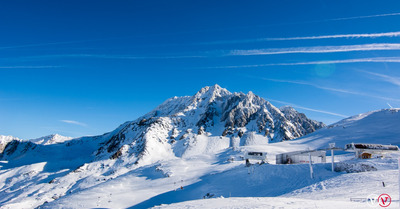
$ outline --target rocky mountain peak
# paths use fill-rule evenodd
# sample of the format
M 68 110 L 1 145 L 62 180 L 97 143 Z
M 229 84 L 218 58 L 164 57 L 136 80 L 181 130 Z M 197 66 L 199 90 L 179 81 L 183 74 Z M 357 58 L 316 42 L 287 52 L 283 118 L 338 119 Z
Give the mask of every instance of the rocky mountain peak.
M 223 97 L 229 95 L 233 94 L 226 89 L 221 87 L 217 84 L 216 84 L 212 86 L 207 86 L 200 89 L 194 96 L 194 98 L 199 99 L 203 101 L 209 102 L 213 102 L 215 99 Z
M 109 159 L 113 160 L 122 159 L 126 162 L 142 165 L 164 159 L 214 152 L 231 147 L 249 145 L 265 144 L 295 139 L 310 133 L 322 127 L 323 124 L 309 119 L 303 114 L 293 110 L 288 114 L 289 107 L 281 111 L 270 103 L 252 92 L 244 93 L 232 93 L 216 84 L 212 86 L 206 86 L 192 96 L 176 97 L 170 98 L 147 114 L 133 121 L 124 123 L 114 131 L 97 137 L 87 138 L 88 141 L 97 141 L 98 147 L 92 152 L 95 159 Z M 33 140 L 34 144 L 26 144 L 27 148 L 37 145 L 42 145 L 58 143 L 68 140 L 58 135 L 52 135 Z M 81 139 L 63 143 L 67 146 L 79 145 Z M 25 151 L 25 147 L 19 149 Z

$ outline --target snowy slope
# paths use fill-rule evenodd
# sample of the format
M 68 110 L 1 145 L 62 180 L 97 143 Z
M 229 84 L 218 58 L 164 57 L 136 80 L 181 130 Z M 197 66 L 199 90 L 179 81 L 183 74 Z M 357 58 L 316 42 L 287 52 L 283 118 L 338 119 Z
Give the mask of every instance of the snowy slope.
M 216 186 L 208 186 L 208 191 L 215 195 L 215 198 L 208 199 L 196 198 L 186 198 L 186 201 L 168 201 L 169 198 L 164 199 L 162 205 L 155 201 L 159 205 L 153 208 L 197 208 L 201 209 L 222 208 L 234 208 L 238 209 L 257 208 L 340 208 L 348 209 L 360 208 L 381 208 L 378 203 L 358 202 L 352 202 L 349 198 L 373 198 L 378 199 L 379 195 L 384 194 L 389 194 L 392 198 L 392 202 L 388 208 L 399 208 L 398 177 L 397 160 L 388 158 L 390 159 L 373 159 L 360 161 L 351 161 L 356 164 L 367 164 L 375 166 L 378 170 L 371 172 L 349 173 L 325 173 L 329 170 L 320 167 L 324 165 L 314 165 L 314 169 L 316 176 L 316 180 L 312 180 L 303 172 L 308 170 L 306 169 L 295 171 L 296 165 L 269 165 L 268 172 L 262 172 L 259 165 L 251 174 L 242 177 L 248 181 L 241 181 L 234 184 L 229 184 L 229 181 L 234 181 L 233 177 L 230 178 L 225 175 L 225 179 L 219 179 L 219 190 L 215 189 Z M 282 169 L 289 169 L 294 173 L 284 174 L 278 172 Z M 275 174 L 287 179 L 270 179 Z M 259 183 L 256 188 L 252 188 L 250 183 L 251 181 Z M 234 192 L 242 192 L 246 194 L 236 195 Z M 189 193 L 194 191 L 183 191 L 180 193 Z M 284 190 L 287 194 L 278 195 Z M 258 175 L 263 175 L 261 179 L 257 179 Z M 273 194 L 264 194 L 269 190 Z M 233 191 L 228 196 L 226 195 L 228 191 Z M 381 183 L 385 181 L 385 188 Z M 304 187 L 300 189 L 294 189 L 297 187 Z M 221 189 L 226 191 L 221 193 Z M 176 202 L 169 205 L 168 204 L 172 202 Z M 224 186 L 221 184 L 228 183 Z M 204 186 L 207 186 L 208 181 Z
M 316 189 L 321 182 L 333 182 L 331 188 L 338 183 L 335 179 L 350 179 L 355 177 L 343 173 L 329 172 L 330 165 L 320 164 L 314 167 L 316 178 L 310 180 L 307 165 L 275 165 L 267 164 L 244 167 L 242 155 L 245 150 L 262 150 L 271 154 L 311 148 L 326 148 L 330 142 L 336 142 L 338 146 L 353 142 L 382 143 L 398 144 L 400 118 L 398 109 L 392 109 L 370 112 L 344 120 L 325 128 L 323 124 L 309 119 L 288 106 L 279 109 L 252 93 L 232 93 L 216 85 L 203 88 L 193 96 L 171 98 L 149 113 L 133 121 L 126 122 L 113 131 L 100 136 L 71 139 L 61 143 L 34 143 L 30 141 L 15 140 L 8 143 L 0 158 L 0 204 L 5 208 L 34 208 L 38 206 L 45 208 L 148 208 L 156 205 L 200 199 L 208 193 L 226 197 L 275 197 L 283 195 L 285 200 L 302 203 L 297 197 L 306 198 L 300 194 L 322 192 Z M 380 173 L 366 181 L 376 181 L 381 174 L 391 177 L 390 182 L 394 182 L 392 173 L 397 166 L 394 160 L 384 160 L 377 162 Z M 332 190 L 325 193 L 334 195 L 340 191 Z M 349 158 L 337 156 L 337 160 Z M 367 176 L 360 174 L 359 179 Z M 394 187 L 389 187 L 391 194 Z
M 335 147 L 343 148 L 347 144 L 354 143 L 391 144 L 400 146 L 400 108 L 395 108 L 393 109 L 385 109 L 373 111 L 353 116 L 318 130 L 303 137 L 301 137 L 295 140 L 287 141 L 265 145 L 261 145 L 241 147 L 242 150 L 261 151 L 267 152 L 272 156 L 270 159 L 273 164 L 275 154 L 294 151 L 312 149 L 325 149 L 329 147 L 329 143 L 336 143 Z
M 336 140 L 339 145 L 349 143 L 356 138 L 361 142 L 370 142 L 391 143 L 396 137 L 398 130 L 394 129 L 400 122 L 397 109 L 390 109 L 371 112 L 347 119 L 297 140 L 261 145 L 239 146 L 236 150 L 226 149 L 216 154 L 199 154 L 181 158 L 167 159 L 126 173 L 112 180 L 98 186 L 82 190 L 78 190 L 74 193 L 63 197 L 51 203 L 43 205 L 47 208 L 62 208 L 68 206 L 74 208 L 108 207 L 119 208 L 146 208 L 161 204 L 183 202 L 175 205 L 165 207 L 196 207 L 197 203 L 205 208 L 218 208 L 217 205 L 224 204 L 233 208 L 269 207 L 288 206 L 288 208 L 315 208 L 315 205 L 324 208 L 329 208 L 334 201 L 343 208 L 365 208 L 367 203 L 353 203 L 348 201 L 352 197 L 367 197 L 371 191 L 390 193 L 393 197 L 397 197 L 397 164 L 395 159 L 371 159 L 369 164 L 376 167 L 379 171 L 360 173 L 344 173 L 330 172 L 330 164 L 322 164 L 314 165 L 315 179 L 310 179 L 308 165 L 256 165 L 249 168 L 244 167 L 241 157 L 246 149 L 256 149 L 274 153 L 284 152 L 309 148 L 324 148 L 331 142 Z M 201 200 L 194 203 L 182 201 L 201 199 L 208 193 L 217 197 L 276 197 L 276 199 L 247 199 L 248 205 L 235 202 L 239 200 L 226 198 L 217 203 L 213 200 Z M 384 188 L 380 184 L 384 180 L 388 186 Z M 344 123 L 349 131 L 342 131 Z M 265 201 L 283 201 L 278 204 Z M 337 160 L 348 158 L 347 154 L 344 158 L 337 156 Z M 372 125 L 377 131 L 371 134 Z M 374 133 L 379 137 L 379 141 L 375 140 Z M 348 163 L 363 163 L 356 161 L 349 161 Z M 205 145 L 201 145 L 199 149 L 204 149 Z M 393 134 L 395 135 L 381 135 L 385 133 Z M 304 204 L 309 201 L 313 204 Z M 184 189 L 180 190 L 181 185 Z
M 182 159 L 167 161 L 130 172 L 105 183 L 92 188 L 79 191 L 75 191 L 71 194 L 44 205 L 43 208 L 63 208 L 67 207 L 74 208 L 147 208 L 163 204 L 173 204 L 165 208 L 221 208 L 221 204 L 226 204 L 226 208 L 263 208 L 267 206 L 272 207 L 305 208 L 329 208 L 332 203 L 337 203 L 336 208 L 368 208 L 367 203 L 357 203 L 349 202 L 350 198 L 357 198 L 388 193 L 397 201 L 398 191 L 397 160 L 389 159 L 374 159 L 356 163 L 365 163 L 377 166 L 378 171 L 358 173 L 330 172 L 330 164 L 314 164 L 313 168 L 315 175 L 314 179 L 310 178 L 308 165 L 274 165 L 268 164 L 254 165 L 249 168 L 245 167 L 243 161 L 228 162 L 224 160 L 235 154 L 229 151 L 213 157 L 201 156 L 189 159 Z M 244 203 L 238 203 L 241 199 L 227 197 L 248 197 Z M 386 182 L 386 187 L 382 187 L 382 181 Z M 227 199 L 213 199 L 223 196 Z M 198 200 L 192 203 L 184 201 Z M 393 206 L 388 208 L 396 208 L 397 204 Z M 210 198 L 210 200 L 201 200 Z
M 125 175 L 141 173 L 135 171 L 149 165 L 154 170 L 154 163 L 165 162 L 188 162 L 185 171 L 192 166 L 192 158 L 201 155 L 214 155 L 229 148 L 247 145 L 267 144 L 284 140 L 291 140 L 309 133 L 324 126 L 323 124 L 309 119 L 303 116 L 296 117 L 297 111 L 292 111 L 290 118 L 268 102 L 252 93 L 233 93 L 216 85 L 208 87 L 204 87 L 193 96 L 177 97 L 169 99 L 149 113 L 133 121 L 126 122 L 113 131 L 100 136 L 71 139 L 54 135 L 26 141 L 17 140 L 7 141 L 7 145 L 0 155 L 2 169 L 0 179 L 4 183 L 0 191 L 0 203 L 16 207 L 26 206 L 35 207 L 46 202 L 50 202 L 65 196 L 73 196 L 72 193 L 87 190 L 101 188 L 97 185 L 106 185 Z M 194 161 L 205 165 L 203 170 L 196 172 L 190 179 L 197 181 L 199 177 L 213 170 L 212 161 L 200 161 Z M 171 176 L 181 172 L 170 168 L 166 168 L 161 176 Z M 17 176 L 25 176 L 29 178 L 21 178 Z M 308 124 L 303 127 L 302 123 Z M 10 181 L 5 179 L 15 179 Z
M 292 198 L 283 198 L 281 197 L 277 198 L 265 197 L 249 198 L 251 197 L 243 198 L 226 198 L 221 197 L 212 199 L 204 200 L 198 200 L 190 201 L 169 205 L 161 205 L 154 208 L 161 209 L 174 209 L 178 208 L 203 209 L 215 209 L 219 208 L 228 209 L 247 209 L 251 208 L 266 209 L 282 208 L 283 209 L 306 209 L 310 208 L 315 209 L 315 208 L 332 209 L 344 208 L 361 209 L 368 207 L 368 205 L 360 203 L 354 203 L 345 201 L 341 201 L 333 200 L 334 201 L 315 200 L 311 201 L 306 199 Z
M 368 112 L 351 117 L 338 122 L 292 142 L 290 144 L 302 145 L 306 145 L 312 148 L 325 148 L 329 146 L 329 143 L 335 142 L 337 147 L 344 147 L 345 144 L 352 143 L 364 143 L 387 144 L 400 145 L 400 108 L 395 108 L 393 109 L 386 109 Z

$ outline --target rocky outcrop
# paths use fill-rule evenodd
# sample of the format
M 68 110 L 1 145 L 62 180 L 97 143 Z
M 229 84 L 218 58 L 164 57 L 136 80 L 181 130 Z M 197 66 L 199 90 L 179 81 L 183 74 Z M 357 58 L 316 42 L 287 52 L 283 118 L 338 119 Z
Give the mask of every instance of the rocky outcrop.
M 151 150 L 156 150 L 161 153 L 169 153 L 169 155 L 177 155 L 176 150 L 185 150 L 188 145 L 192 145 L 197 143 L 196 137 L 200 135 L 204 136 L 241 137 L 247 133 L 253 132 L 258 136 L 264 138 L 266 143 L 277 142 L 294 139 L 310 133 L 320 128 L 324 127 L 324 124 L 307 118 L 303 113 L 299 113 L 292 108 L 288 107 L 281 109 L 276 108 L 272 104 L 260 97 L 250 92 L 246 94 L 242 93 L 232 93 L 217 85 L 205 87 L 192 96 L 176 97 L 169 99 L 149 113 L 142 117 L 134 121 L 126 123 L 121 129 L 107 140 L 103 147 L 99 148 L 98 154 L 110 153 L 112 159 L 126 155 L 141 157 L 148 155 L 159 155 L 159 153 L 151 153 Z M 128 151 L 124 154 L 116 151 L 125 145 L 129 145 Z M 186 142 L 176 144 L 177 140 Z

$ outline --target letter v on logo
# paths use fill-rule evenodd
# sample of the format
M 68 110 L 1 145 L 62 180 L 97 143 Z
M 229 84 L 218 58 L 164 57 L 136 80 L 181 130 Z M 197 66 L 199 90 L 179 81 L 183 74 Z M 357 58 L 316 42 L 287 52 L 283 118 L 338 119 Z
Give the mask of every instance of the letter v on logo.
M 391 197 L 387 194 L 381 194 L 378 198 L 379 205 L 382 207 L 388 207 L 391 203 Z

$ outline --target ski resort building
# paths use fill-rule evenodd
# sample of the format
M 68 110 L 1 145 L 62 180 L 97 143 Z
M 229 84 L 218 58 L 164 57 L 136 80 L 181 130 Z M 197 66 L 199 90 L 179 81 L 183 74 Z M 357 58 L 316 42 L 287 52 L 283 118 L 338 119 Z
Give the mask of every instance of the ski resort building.
M 308 151 L 299 151 L 284 153 L 276 155 L 276 164 L 294 164 L 309 163 L 310 159 L 310 154 L 311 156 L 311 163 L 325 163 L 326 161 L 326 151 L 306 150 Z
M 267 153 L 265 152 L 261 152 L 247 151 L 245 154 L 245 160 L 258 160 L 265 161 L 266 163 L 267 159 Z
M 374 157 L 372 156 L 378 157 L 383 156 L 389 153 L 396 152 L 400 151 L 398 146 L 394 145 L 371 144 L 357 143 L 351 143 L 353 144 L 349 144 L 345 145 L 345 151 L 354 152 L 355 152 L 356 159 L 357 158 L 364 159 L 368 159 Z

